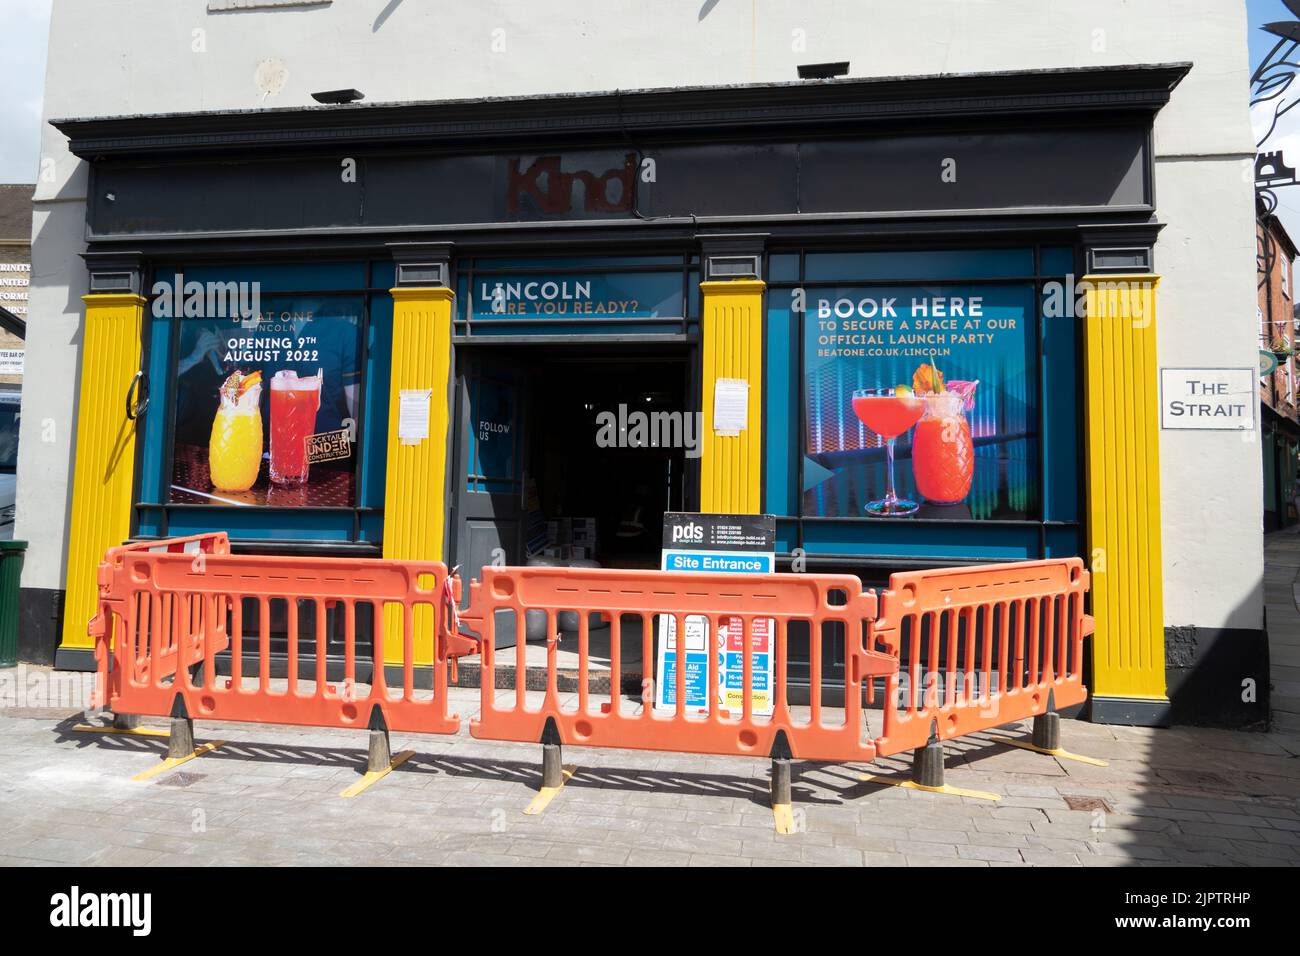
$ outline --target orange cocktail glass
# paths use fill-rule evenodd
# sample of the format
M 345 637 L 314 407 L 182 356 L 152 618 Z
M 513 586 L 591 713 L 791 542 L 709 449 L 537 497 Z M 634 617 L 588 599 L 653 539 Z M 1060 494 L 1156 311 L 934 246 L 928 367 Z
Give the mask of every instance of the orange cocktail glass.
M 322 379 L 321 374 L 299 378 L 296 372 L 282 369 L 273 376 L 270 388 L 270 442 L 271 446 L 270 475 L 272 483 L 283 486 L 298 486 L 306 483 L 308 476 L 307 438 L 314 432 L 317 413 L 319 408 Z
M 917 425 L 912 441 L 912 469 L 917 490 L 929 502 L 943 505 L 960 503 L 968 496 L 972 485 L 974 468 L 974 449 L 969 423 L 964 413 L 962 398 L 953 391 L 927 396 L 925 415 Z
M 257 481 L 263 451 L 263 427 L 260 409 L 261 377 L 259 371 L 246 375 L 236 370 L 219 389 L 219 406 L 214 416 L 208 447 L 210 480 L 216 490 L 228 492 L 245 492 Z
M 914 513 L 920 507 L 916 502 L 898 497 L 895 492 L 894 471 L 895 440 L 918 422 L 926 406 L 922 400 L 910 394 L 898 395 L 894 388 L 855 389 L 852 398 L 854 412 L 867 428 L 886 440 L 887 459 L 886 492 L 884 497 L 867 503 L 864 510 L 872 516 L 902 516 Z

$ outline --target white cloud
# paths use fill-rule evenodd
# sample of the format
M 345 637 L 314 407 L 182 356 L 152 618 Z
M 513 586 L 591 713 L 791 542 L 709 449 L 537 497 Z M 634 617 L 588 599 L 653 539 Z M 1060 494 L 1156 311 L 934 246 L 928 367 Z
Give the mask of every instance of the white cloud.
M 40 125 L 50 14 L 52 0 L 5 0 L 5 9 L 0 27 L 0 61 L 5 67 L 6 96 L 0 97 L 0 182 L 34 182 L 39 164 Z

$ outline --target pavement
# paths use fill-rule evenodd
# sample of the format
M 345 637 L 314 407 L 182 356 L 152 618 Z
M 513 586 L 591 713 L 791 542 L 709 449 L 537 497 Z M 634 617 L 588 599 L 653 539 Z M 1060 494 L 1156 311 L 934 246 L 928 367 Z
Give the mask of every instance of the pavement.
M 1300 615 L 1297 611 L 1300 595 L 1300 523 L 1266 536 L 1265 557 L 1265 597 L 1269 635 L 1272 684 L 1272 728 L 1281 733 L 1300 734 Z
M 1266 586 L 1273 667 L 1274 724 L 1268 733 L 1189 728 L 1147 729 L 1063 721 L 1062 742 L 1069 751 L 1106 761 L 1107 767 L 1015 749 L 980 733 L 946 744 L 948 785 L 999 795 L 998 801 L 907 789 L 862 780 L 864 773 L 907 779 L 909 759 L 883 759 L 870 766 L 795 763 L 793 834 L 777 834 L 768 798 L 768 760 L 565 747 L 563 759 L 577 771 L 540 814 L 523 814 L 541 788 L 540 746 L 473 740 L 467 722 L 478 706 L 478 690 L 452 688 L 450 706 L 466 720 L 458 736 L 392 734 L 392 751 L 414 750 L 411 758 L 351 799 L 339 794 L 363 778 L 367 732 L 195 721 L 196 741 L 224 741 L 204 755 L 142 781 L 132 777 L 161 765 L 166 738 L 76 732 L 89 698 L 91 677 L 26 666 L 0 671 L 0 864 L 170 866 L 379 864 L 749 866 L 1044 866 L 1295 865 L 1300 862 L 1300 640 L 1300 529 L 1268 536 Z M 1027 723 L 1000 732 L 1027 738 Z

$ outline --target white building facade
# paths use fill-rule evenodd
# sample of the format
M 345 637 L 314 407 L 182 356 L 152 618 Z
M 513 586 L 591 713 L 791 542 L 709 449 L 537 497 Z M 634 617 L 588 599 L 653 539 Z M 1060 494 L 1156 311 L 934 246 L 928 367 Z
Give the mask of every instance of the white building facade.
M 1169 416 L 1187 382 L 1227 382 L 1212 404 L 1236 405 L 1243 370 L 1256 370 L 1253 145 L 1247 110 L 1246 7 L 1219 0 L 423 4 L 415 0 L 54 0 L 36 200 L 16 537 L 31 541 L 23 576 L 23 640 L 31 655 L 66 667 L 94 666 L 84 623 L 94 613 L 94 560 L 124 540 L 229 528 L 238 547 L 447 559 L 471 570 L 498 547 L 514 562 L 528 555 L 524 494 L 532 481 L 551 515 L 583 514 L 546 462 L 545 429 L 569 425 L 527 417 L 561 376 L 538 382 L 530 362 L 595 380 L 600 367 L 661 361 L 668 405 L 710 410 L 718 377 L 750 380 L 750 427 L 734 446 L 706 443 L 703 455 L 638 466 L 664 485 L 670 509 L 777 515 L 779 559 L 859 573 L 883 584 L 890 570 L 1080 554 L 1093 568 L 1092 719 L 1146 724 L 1196 722 L 1244 726 L 1267 719 L 1259 451 L 1252 371 L 1245 420 L 1188 421 Z M 216 472 L 204 405 L 239 367 L 241 347 L 261 372 L 302 357 L 266 357 L 283 338 L 287 353 L 311 339 L 337 413 L 314 434 L 349 430 L 347 458 L 315 469 L 294 498 L 262 474 L 245 488 Z M 880 482 L 880 440 L 851 416 L 854 389 L 911 384 L 923 365 L 978 383 L 970 412 L 972 473 L 900 458 L 900 489 L 920 505 L 916 512 L 871 518 L 863 510 Z M 257 289 L 265 314 L 283 317 L 284 335 L 245 326 L 242 346 L 206 356 L 204 330 L 159 306 L 175 276 Z M 434 379 L 429 437 L 439 449 L 411 483 L 395 482 L 396 398 L 423 349 Z M 714 341 L 726 374 L 703 366 L 710 298 L 735 281 L 754 336 Z M 839 79 L 799 80 L 799 65 L 848 62 Z M 360 104 L 317 105 L 312 92 L 358 90 Z M 432 340 L 409 329 L 408 305 L 434 315 Z M 484 420 L 517 433 L 520 442 L 492 451 Z M 520 313 L 491 307 L 517 288 Z

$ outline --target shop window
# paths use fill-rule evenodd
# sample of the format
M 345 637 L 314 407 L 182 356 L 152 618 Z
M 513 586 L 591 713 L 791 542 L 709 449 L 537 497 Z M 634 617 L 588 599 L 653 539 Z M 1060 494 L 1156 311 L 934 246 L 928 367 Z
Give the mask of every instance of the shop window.
M 767 308 L 767 360 L 765 508 L 781 517 L 777 529 L 786 551 L 801 546 L 810 557 L 843 558 L 879 564 L 934 560 L 1012 559 L 1080 552 L 1078 323 L 1043 306 L 1075 270 L 1076 251 L 1068 245 L 967 250 L 913 250 L 773 251 L 768 260 L 781 268 L 771 279 Z M 886 504 L 893 440 L 893 489 L 900 503 Z
M 270 540 L 289 539 L 377 544 L 381 537 L 392 309 L 388 289 L 376 287 L 365 262 L 295 266 L 158 268 L 153 274 L 146 345 L 153 401 L 145 413 L 136 533 L 147 537 L 228 529 L 235 538 Z

